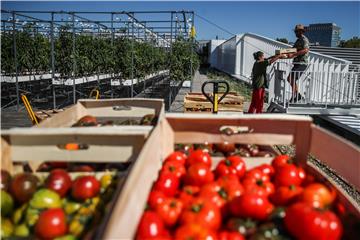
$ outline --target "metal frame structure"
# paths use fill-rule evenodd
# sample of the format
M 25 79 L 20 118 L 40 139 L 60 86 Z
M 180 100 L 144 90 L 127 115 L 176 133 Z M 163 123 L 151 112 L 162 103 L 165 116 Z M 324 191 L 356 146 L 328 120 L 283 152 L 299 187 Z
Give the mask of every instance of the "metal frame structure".
M 75 53 L 76 45 L 76 35 L 89 34 L 93 36 L 99 36 L 111 39 L 112 45 L 116 37 L 123 37 L 140 41 L 150 42 L 156 47 L 160 47 L 170 51 L 172 50 L 172 43 L 180 36 L 186 39 L 194 39 L 190 37 L 192 25 L 194 27 L 194 11 L 134 11 L 128 12 L 124 11 L 112 12 L 80 12 L 58 11 L 12 11 L 2 10 L 1 28 L 1 32 L 11 32 L 13 36 L 14 75 L 16 88 L 16 104 L 18 111 L 20 107 L 20 94 L 19 81 L 18 58 L 16 38 L 16 32 L 23 30 L 24 26 L 30 23 L 35 31 L 47 37 L 51 43 L 50 58 L 51 65 L 49 69 L 51 83 L 53 104 L 54 109 L 58 107 L 56 100 L 57 97 L 56 92 L 59 88 L 58 84 L 54 84 L 58 78 L 55 68 L 56 64 L 54 55 L 55 51 L 54 41 L 59 35 L 60 28 L 65 26 L 69 27 L 72 34 L 72 52 Z M 76 86 L 75 77 L 77 65 L 75 57 L 72 64 L 72 99 L 74 104 L 77 99 L 77 93 L 85 97 L 80 88 Z M 134 79 L 134 55 L 132 52 L 132 59 L 131 80 Z M 132 81 L 130 88 L 130 97 L 134 97 L 134 85 Z M 110 85 L 111 89 L 111 97 L 114 97 L 114 87 Z M 172 61 L 169 59 L 169 67 Z M 191 69 L 192 72 L 192 63 L 190 63 Z M 112 78 L 115 73 L 111 73 Z M 99 74 L 97 78 L 99 82 Z M 144 82 L 144 90 L 146 84 Z M 29 74 L 34 75 L 34 73 Z

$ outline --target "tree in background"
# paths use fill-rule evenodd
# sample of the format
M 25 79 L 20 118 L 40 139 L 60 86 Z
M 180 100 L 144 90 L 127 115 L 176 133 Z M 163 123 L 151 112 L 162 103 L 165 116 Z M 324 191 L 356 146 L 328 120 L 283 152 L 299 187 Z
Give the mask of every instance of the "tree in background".
M 339 47 L 346 48 L 360 48 L 360 38 L 358 37 L 354 37 L 348 40 L 344 40 L 340 41 Z
M 285 38 L 276 38 L 276 41 L 282 42 L 287 44 L 290 42 Z

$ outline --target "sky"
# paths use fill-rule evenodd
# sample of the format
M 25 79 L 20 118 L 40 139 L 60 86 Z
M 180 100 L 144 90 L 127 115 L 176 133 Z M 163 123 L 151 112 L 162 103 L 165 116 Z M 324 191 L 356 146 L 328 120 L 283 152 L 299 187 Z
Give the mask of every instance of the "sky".
M 163 10 L 193 10 L 198 15 L 207 19 L 232 33 L 238 34 L 248 32 L 259 34 L 271 38 L 284 37 L 291 41 L 295 40 L 293 29 L 296 24 L 301 23 L 305 25 L 312 23 L 326 23 L 330 22 L 335 23 L 342 28 L 341 38 L 346 40 L 355 36 L 360 36 L 360 1 L 323 1 L 317 2 L 303 1 L 295 1 L 287 2 L 283 1 L 275 2 L 271 1 L 261 2 L 213 1 L 209 2 L 205 1 L 188 1 L 184 2 L 172 1 L 120 2 L 110 1 L 112 2 L 96 1 L 89 2 L 83 1 L 78 2 L 70 1 L 55 2 L 45 1 L 38 2 L 26 1 L 27 2 L 1 1 L 1 9 L 12 10 L 73 11 L 140 11 Z M 195 23 L 198 40 L 207 39 L 213 39 L 217 36 L 221 39 L 229 39 L 231 35 L 195 16 Z

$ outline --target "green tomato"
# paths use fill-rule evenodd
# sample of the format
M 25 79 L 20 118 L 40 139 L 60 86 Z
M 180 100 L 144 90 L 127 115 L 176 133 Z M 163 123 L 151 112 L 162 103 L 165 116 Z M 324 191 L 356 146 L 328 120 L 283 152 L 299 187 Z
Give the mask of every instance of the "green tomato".
M 61 207 L 62 204 L 60 196 L 55 192 L 51 190 L 47 189 L 40 189 L 35 193 L 30 201 L 30 206 L 33 208 L 40 209 L 53 208 L 57 208 Z
M 15 223 L 13 224 L 18 224 L 21 220 L 23 218 L 25 209 L 28 207 L 28 204 L 27 203 L 23 204 L 20 208 L 17 208 L 14 212 L 12 216 L 12 221 Z
M 68 234 L 68 235 L 63 236 L 55 238 L 54 240 L 77 240 L 77 238 L 73 235 Z
M 69 215 L 74 213 L 78 211 L 81 207 L 81 204 L 77 202 L 73 202 L 69 201 L 65 203 L 64 208 L 65 213 Z
M 11 221 L 7 218 L 1 218 L 1 235 L 0 233 L 1 238 L 10 237 L 12 234 L 14 230 L 14 227 Z
M 37 209 L 35 209 L 30 207 L 28 208 L 27 208 L 25 216 L 25 220 L 28 226 L 32 226 L 35 225 L 35 224 L 39 218 L 40 211 Z
M 16 225 L 14 232 L 14 235 L 18 237 L 25 237 L 29 236 L 30 232 L 30 231 L 26 224 Z
M 11 214 L 13 210 L 14 206 L 14 202 L 10 194 L 5 191 L 1 190 L 1 216 L 4 217 L 5 217 Z

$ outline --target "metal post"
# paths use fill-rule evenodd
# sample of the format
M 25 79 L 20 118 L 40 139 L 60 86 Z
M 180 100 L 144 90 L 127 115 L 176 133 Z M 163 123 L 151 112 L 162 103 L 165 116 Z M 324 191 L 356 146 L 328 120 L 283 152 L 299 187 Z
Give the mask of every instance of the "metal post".
M 51 57 L 52 77 L 52 84 L 53 102 L 53 109 L 56 109 L 56 91 L 54 82 L 55 70 L 55 66 L 54 49 L 54 23 L 53 25 L 54 18 L 54 14 L 52 11 L 51 16 Z
M 15 72 L 16 86 L 17 104 L 17 111 L 19 111 L 19 103 L 20 105 L 19 97 L 19 93 L 18 76 L 18 69 L 17 56 L 16 39 L 16 31 L 15 26 L 16 28 L 15 21 L 15 16 L 16 18 L 15 12 L 12 13 L 13 21 L 13 48 L 14 60 Z
M 111 13 L 111 32 L 112 30 L 111 43 L 113 47 L 114 39 L 114 32 L 113 19 L 114 15 L 115 14 Z
M 114 33 L 115 35 L 114 30 L 113 19 L 114 15 L 115 14 L 111 13 L 111 28 L 112 34 L 111 38 L 112 54 L 113 59 L 114 57 L 114 36 L 115 38 Z M 113 98 L 113 87 L 111 83 L 111 82 L 110 80 L 111 94 L 111 98 Z M 112 77 L 113 79 L 115 75 L 114 71 L 114 67 L 113 69 Z
M 191 35 L 191 51 L 190 66 L 190 85 L 191 85 L 190 89 L 191 93 L 193 89 L 192 90 L 193 82 L 193 65 L 192 61 L 193 57 L 193 49 L 194 39 Z M 194 12 L 192 15 L 192 28 L 194 25 Z
M 171 25 L 170 30 L 171 28 L 170 37 L 170 50 L 169 65 L 169 74 L 170 76 L 171 66 L 172 65 L 171 62 L 172 64 L 171 57 L 172 51 L 173 35 L 173 12 L 171 12 Z
M 131 47 L 131 77 L 130 75 L 131 79 L 131 93 L 130 95 L 132 99 L 133 97 L 133 87 L 134 71 L 134 20 L 132 17 L 132 36 L 131 40 L 132 38 Z
M 76 60 L 75 56 L 76 52 L 75 45 L 75 15 L 76 14 L 72 13 L 72 23 L 73 31 L 72 35 L 73 41 L 73 47 L 72 51 L 73 57 L 73 102 L 75 105 L 76 101 L 76 87 L 75 82 L 76 74 Z

